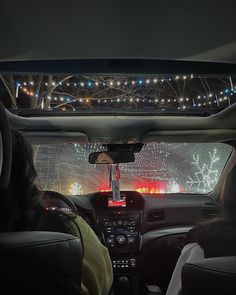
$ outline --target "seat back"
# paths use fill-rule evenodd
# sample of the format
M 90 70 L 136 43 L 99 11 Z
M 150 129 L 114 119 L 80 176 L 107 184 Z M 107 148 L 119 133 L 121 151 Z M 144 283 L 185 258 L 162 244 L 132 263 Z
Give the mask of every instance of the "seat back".
M 204 231 L 204 227 L 196 229 L 199 235 L 197 241 L 203 249 L 206 258 L 199 260 L 190 262 L 184 265 L 182 271 L 182 290 L 184 295 L 207 294 L 212 294 L 216 295 L 221 294 L 227 295 L 236 294 L 236 218 L 236 188 L 235 184 L 236 180 L 236 166 L 234 166 L 228 174 L 224 184 L 221 197 L 224 209 L 224 219 L 216 221 L 206 226 Z
M 81 241 L 74 236 L 62 233 L 46 232 L 32 232 L 22 232 L 0 233 L 0 261 L 1 265 L 0 272 L 0 285 L 2 290 L 7 290 L 7 294 L 13 294 L 13 291 L 23 294 L 81 294 L 81 280 L 82 250 Z
M 8 119 L 4 108 L 0 100 L 0 191 L 6 189 L 7 186 L 9 182 L 10 176 L 11 165 L 12 151 L 12 146 L 11 141 L 12 143 L 11 131 L 9 125 Z
M 222 257 L 208 258 L 194 261 L 190 263 L 186 263 L 183 267 L 182 272 L 182 291 L 183 295 L 207 295 L 211 294 L 218 295 L 236 295 L 236 257 L 234 256 L 232 257 Z

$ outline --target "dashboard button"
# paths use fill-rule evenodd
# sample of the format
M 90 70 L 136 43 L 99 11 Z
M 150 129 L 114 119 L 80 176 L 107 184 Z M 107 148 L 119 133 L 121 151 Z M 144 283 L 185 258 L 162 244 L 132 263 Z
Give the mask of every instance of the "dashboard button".
M 124 244 L 126 241 L 126 237 L 123 235 L 117 235 L 116 238 L 117 243 L 122 244 Z
M 114 238 L 107 238 L 107 244 L 110 244 L 108 245 L 113 244 L 114 244 Z
M 130 244 L 135 242 L 135 237 L 130 236 L 130 237 L 127 238 L 127 242 L 130 243 Z
M 105 230 L 107 233 L 111 233 L 112 232 L 112 228 L 110 227 L 106 227 Z
M 132 258 L 131 260 L 130 258 L 130 265 L 131 267 L 135 267 L 136 265 L 136 259 Z

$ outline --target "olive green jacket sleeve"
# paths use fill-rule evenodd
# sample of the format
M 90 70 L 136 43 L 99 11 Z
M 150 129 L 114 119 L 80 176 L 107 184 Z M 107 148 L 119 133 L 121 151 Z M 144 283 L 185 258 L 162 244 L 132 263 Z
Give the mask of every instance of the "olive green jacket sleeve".
M 84 245 L 84 256 L 82 264 L 82 289 L 84 295 L 106 295 L 109 293 L 112 283 L 113 279 L 113 275 L 112 266 L 109 254 L 107 248 L 103 246 L 94 232 L 90 226 L 78 215 L 75 220 L 79 227 L 82 237 Z

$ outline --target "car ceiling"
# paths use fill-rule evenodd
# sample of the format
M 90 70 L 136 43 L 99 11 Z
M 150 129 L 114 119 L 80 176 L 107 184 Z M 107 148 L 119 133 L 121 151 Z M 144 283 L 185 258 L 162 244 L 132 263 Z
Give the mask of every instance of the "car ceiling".
M 0 32 L 1 37 L 0 60 L 12 60 L 53 59 L 97 59 L 102 58 L 171 59 L 211 61 L 236 63 L 236 21 L 235 14 L 236 2 L 232 0 L 219 1 L 211 0 L 178 0 L 156 0 L 142 1 L 138 0 L 102 1 L 87 1 L 69 0 L 65 1 L 51 0 L 42 0 L 38 2 L 26 0 L 16 1 L 2 0 L 0 12 Z
M 0 30 L 1 34 L 0 61 L 41 60 L 85 59 L 89 60 L 96 59 L 131 59 L 135 61 L 139 59 L 158 59 L 236 63 L 236 21 L 235 14 L 236 2 L 232 0 L 219 1 L 207 0 L 179 0 L 156 0 L 142 1 L 136 0 L 104 1 L 83 1 L 73 0 L 63 1 L 53 0 L 49 1 L 43 0 L 37 3 L 28 0 L 16 1 L 10 1 L 2 0 L 0 14 Z M 25 132 L 33 142 L 62 142 L 69 141 L 80 142 L 123 143 L 140 141 L 145 142 L 155 141 L 178 142 L 203 142 L 231 140 L 236 138 L 236 127 L 235 118 L 236 108 L 234 105 L 212 117 L 198 117 L 184 116 L 178 117 L 162 116 L 115 116 L 49 117 L 21 118 L 8 113 L 9 118 L 12 126 Z

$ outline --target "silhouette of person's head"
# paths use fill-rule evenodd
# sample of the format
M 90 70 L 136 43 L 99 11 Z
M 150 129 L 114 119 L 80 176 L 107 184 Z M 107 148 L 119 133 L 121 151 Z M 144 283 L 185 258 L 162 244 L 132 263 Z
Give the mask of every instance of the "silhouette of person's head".
M 111 164 L 113 163 L 113 160 L 110 155 L 106 152 L 103 152 L 99 153 L 95 162 L 95 163 L 106 164 L 104 163 Z
M 41 208 L 41 191 L 36 187 L 35 181 L 37 174 L 34 166 L 33 157 L 33 150 L 31 145 L 17 130 L 12 130 L 12 163 L 10 180 L 9 185 L 2 197 L 0 204 L 1 208 L 0 223 L 0 231 L 19 230 L 25 230 L 33 226 L 37 219 L 37 209 Z

